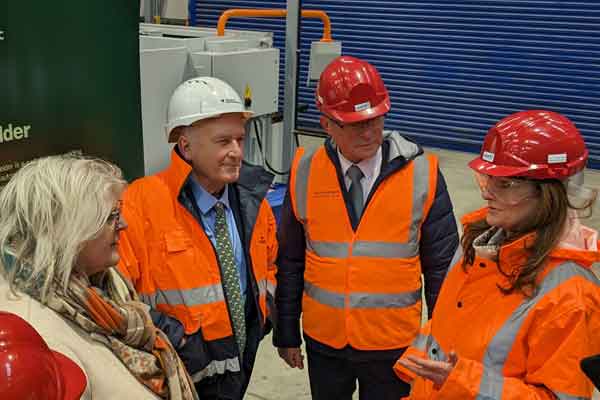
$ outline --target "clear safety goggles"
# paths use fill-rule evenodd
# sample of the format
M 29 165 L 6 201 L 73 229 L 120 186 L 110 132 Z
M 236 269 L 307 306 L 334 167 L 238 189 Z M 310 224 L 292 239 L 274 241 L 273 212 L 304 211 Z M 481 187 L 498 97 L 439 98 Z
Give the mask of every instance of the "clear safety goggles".
M 480 189 L 482 193 L 486 192 L 500 202 L 511 205 L 515 205 L 529 198 L 535 197 L 537 193 L 537 187 L 534 181 L 525 179 L 502 177 L 497 177 L 475 172 L 475 177 Z

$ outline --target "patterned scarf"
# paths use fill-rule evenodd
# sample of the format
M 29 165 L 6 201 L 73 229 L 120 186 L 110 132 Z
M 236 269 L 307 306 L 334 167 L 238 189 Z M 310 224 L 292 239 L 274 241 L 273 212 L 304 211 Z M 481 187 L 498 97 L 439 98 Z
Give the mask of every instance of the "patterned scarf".
M 48 306 L 90 334 L 91 338 L 106 345 L 123 363 L 136 379 L 161 398 L 172 400 L 197 400 L 198 398 L 190 378 L 177 354 L 165 334 L 154 326 L 145 304 L 138 301 L 135 292 L 127 280 L 123 278 L 115 268 L 111 268 L 104 273 L 90 279 L 74 272 L 71 276 L 66 294 L 58 292 L 48 297 Z

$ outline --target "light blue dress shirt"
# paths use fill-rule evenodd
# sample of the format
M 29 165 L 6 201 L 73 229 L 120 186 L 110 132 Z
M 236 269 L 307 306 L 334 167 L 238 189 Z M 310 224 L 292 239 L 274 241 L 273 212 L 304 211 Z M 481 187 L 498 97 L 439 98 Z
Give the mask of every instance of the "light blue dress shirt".
M 218 199 L 204 189 L 195 179 L 191 179 L 192 189 L 197 206 L 201 213 L 201 218 L 206 234 L 216 249 L 216 241 L 214 232 L 216 217 L 216 213 L 213 207 L 219 201 L 224 204 L 230 239 L 233 247 L 234 256 L 240 279 L 240 286 L 242 294 L 245 295 L 247 287 L 247 272 L 243 246 L 236 224 L 232 209 L 230 208 L 228 196 L 228 186 L 225 186 L 222 196 Z

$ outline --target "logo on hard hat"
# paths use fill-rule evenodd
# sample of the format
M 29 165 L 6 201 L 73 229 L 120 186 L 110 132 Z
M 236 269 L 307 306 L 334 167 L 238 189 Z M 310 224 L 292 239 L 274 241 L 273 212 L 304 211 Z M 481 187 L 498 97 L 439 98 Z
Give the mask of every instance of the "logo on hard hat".
M 495 154 L 490 152 L 484 151 L 482 157 L 483 160 L 489 162 L 493 162 L 495 157 Z
M 550 154 L 547 156 L 547 160 L 548 164 L 566 163 L 567 161 L 567 154 L 565 153 L 561 153 L 559 154 Z
M 366 110 L 370 108 L 371 108 L 371 104 L 368 100 L 367 102 L 360 103 L 355 105 L 354 108 L 356 112 L 358 112 Z

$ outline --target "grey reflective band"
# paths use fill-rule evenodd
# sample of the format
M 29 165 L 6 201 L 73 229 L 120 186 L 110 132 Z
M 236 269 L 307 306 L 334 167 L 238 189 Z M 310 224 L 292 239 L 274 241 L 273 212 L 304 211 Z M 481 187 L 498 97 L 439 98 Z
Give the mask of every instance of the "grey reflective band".
M 307 249 L 320 257 L 333 258 L 345 258 L 349 256 L 348 243 L 344 242 L 333 242 L 311 241 L 307 237 L 306 244 Z
M 336 293 L 322 289 L 305 280 L 304 283 L 304 291 L 306 295 L 310 297 L 319 303 L 335 308 L 343 309 L 345 305 L 345 295 L 343 294 Z
M 221 283 L 213 285 L 206 286 L 190 289 L 168 290 L 162 290 L 149 294 L 141 294 L 140 297 L 143 302 L 154 308 L 158 305 L 171 305 L 169 306 L 183 305 L 190 307 L 217 302 L 224 301 L 224 295 Z
M 366 308 L 404 308 L 412 306 L 418 303 L 421 299 L 420 290 L 412 292 L 407 292 L 391 294 L 359 293 L 353 293 L 348 296 L 341 293 L 337 293 L 323 289 L 305 280 L 304 285 L 304 290 L 307 295 L 319 303 L 335 308 L 343 309 L 345 306 L 345 298 L 349 297 L 349 308 L 361 309 Z
M 358 293 L 352 293 L 350 296 L 350 308 L 405 308 L 417 304 L 421 299 L 421 289 L 415 291 L 391 294 Z
M 347 258 L 348 256 L 382 258 L 409 258 L 419 255 L 419 230 L 424 217 L 424 209 L 430 187 L 429 161 L 426 155 L 420 155 L 413 160 L 412 220 L 410 224 L 408 241 L 404 243 L 361 241 L 357 241 L 353 245 L 351 255 L 348 250 L 349 244 L 345 242 L 327 242 L 311 240 L 307 233 L 306 237 L 306 249 L 321 257 L 330 258 Z M 308 183 L 312 161 L 314 153 L 303 154 L 298 164 L 294 191 L 297 215 L 302 223 L 307 219 Z
M 483 360 L 484 370 L 477 399 L 501 399 L 504 380 L 502 374 L 506 360 L 524 321 L 529 313 L 546 295 L 571 278 L 579 276 L 599 286 L 600 282 L 591 271 L 585 269 L 572 262 L 565 262 L 550 271 L 540 284 L 534 297 L 524 300 L 513 312 L 506 322 L 496 334 L 486 349 Z
M 557 392 L 553 392 L 558 398 L 560 400 L 590 400 L 590 398 L 589 397 L 585 397 L 573 396 Z
M 419 333 L 412 343 L 412 347 L 413 347 L 419 350 L 424 351 L 426 350 L 428 341 L 428 336 Z
M 265 295 L 267 290 L 267 280 L 265 279 L 263 280 L 259 280 L 258 279 L 257 284 L 259 291 L 259 295 Z
M 414 243 L 416 247 L 416 253 L 418 253 L 419 235 L 418 235 L 421 223 L 424 217 L 424 209 L 429 191 L 429 181 L 430 177 L 429 170 L 429 160 L 425 154 L 422 154 L 413 160 L 413 187 L 412 220 L 409 233 L 409 238 L 408 243 Z
M 357 241 L 353 243 L 351 255 L 348 249 L 348 243 L 344 242 L 332 242 L 312 241 L 306 240 L 306 248 L 320 257 L 335 258 L 345 258 L 349 256 L 360 257 L 383 258 L 409 258 L 418 255 L 418 245 L 415 243 L 399 243 L 387 242 L 365 241 Z
M 191 376 L 192 381 L 196 383 L 200 381 L 205 378 L 210 377 L 216 374 L 223 374 L 226 372 L 240 372 L 240 365 L 238 357 L 224 360 L 214 360 L 209 363 L 205 368 L 199 371 Z
M 274 297 L 275 296 L 276 286 L 276 285 L 271 282 L 267 280 L 267 287 L 266 289 L 268 294 Z
M 418 245 L 418 241 L 413 241 L 406 243 L 380 242 L 372 241 L 357 241 L 353 243 L 352 256 L 359 257 L 391 258 L 409 258 L 418 255 L 419 246 Z M 414 229 L 411 226 L 411 231 Z
M 296 172 L 295 191 L 296 208 L 299 220 L 302 222 L 306 220 L 307 212 L 308 180 L 309 176 L 312 159 L 314 155 L 314 152 L 310 152 L 304 154 L 300 160 Z
M 461 244 L 459 243 L 456 250 L 454 255 L 449 265 L 449 268 L 447 274 L 455 267 L 462 257 L 463 255 L 463 250 Z
M 433 335 L 426 335 L 418 334 L 416 338 L 412 343 L 412 347 L 427 353 L 428 358 L 434 361 L 448 361 L 447 356 Z

